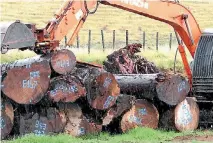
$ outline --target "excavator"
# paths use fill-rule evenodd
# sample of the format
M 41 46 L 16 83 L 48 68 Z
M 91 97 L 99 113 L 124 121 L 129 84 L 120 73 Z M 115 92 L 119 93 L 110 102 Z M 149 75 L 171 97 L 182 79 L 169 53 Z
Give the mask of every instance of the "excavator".
M 191 86 L 191 90 L 194 96 L 199 97 L 204 97 L 207 102 L 213 102 L 213 29 L 208 29 L 202 32 L 195 18 L 187 8 L 180 4 L 178 0 L 80 0 L 71 0 L 65 2 L 59 10 L 55 14 L 53 19 L 42 29 L 37 29 L 34 24 L 23 24 L 18 20 L 12 23 L 1 23 L 1 53 L 3 54 L 12 49 L 18 49 L 23 50 L 27 49 L 32 50 L 36 53 L 39 54 L 49 53 L 57 49 L 61 40 L 71 31 L 72 34 L 66 45 L 71 45 L 90 13 L 94 15 L 100 4 L 107 5 L 141 15 L 168 24 L 174 28 L 178 43 L 178 50 L 180 53 L 186 74 L 189 80 Z M 190 66 L 186 55 L 185 46 L 193 58 L 193 66 Z

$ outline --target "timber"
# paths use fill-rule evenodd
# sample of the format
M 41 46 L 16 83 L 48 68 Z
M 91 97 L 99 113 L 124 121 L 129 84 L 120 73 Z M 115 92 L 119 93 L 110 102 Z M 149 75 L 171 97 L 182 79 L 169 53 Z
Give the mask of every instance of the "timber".
M 0 120 L 1 132 L 1 139 L 4 139 L 8 136 L 12 130 L 14 123 L 14 112 L 12 104 L 8 101 L 3 101 L 2 99 L 1 104 L 1 116 L 0 118 L 1 122 Z
M 24 62 L 18 61 L 13 63 L 6 66 L 6 71 L 4 67 L 5 74 L 3 76 L 3 81 L 1 85 L 3 93 L 8 97 L 16 102 L 20 104 L 34 104 L 40 101 L 44 95 L 46 93 L 49 86 L 50 77 L 51 73 L 51 69 L 48 61 L 38 57 L 35 58 L 32 58 L 32 60 L 27 60 L 29 61 L 28 63 L 26 59 L 22 61 Z
M 50 86 L 48 94 L 49 99 L 53 101 L 54 102 L 60 102 L 58 101 L 65 102 L 74 102 L 81 97 L 87 96 L 86 95 L 86 90 L 84 86 L 82 84 L 77 78 L 69 76 L 61 76 L 51 79 Z
M 187 98 L 176 106 L 175 111 L 175 125 L 177 129 L 177 130 L 182 131 L 189 131 L 197 129 L 199 121 L 199 108 L 194 98 L 190 97 L 187 97 Z
M 131 129 L 138 127 L 146 127 L 156 129 L 158 126 L 159 118 L 159 114 L 157 109 L 154 105 L 147 101 L 143 99 L 137 99 L 133 107 L 127 112 L 123 115 L 120 125 L 121 125 L 121 128 L 122 132 L 126 132 L 130 130 Z

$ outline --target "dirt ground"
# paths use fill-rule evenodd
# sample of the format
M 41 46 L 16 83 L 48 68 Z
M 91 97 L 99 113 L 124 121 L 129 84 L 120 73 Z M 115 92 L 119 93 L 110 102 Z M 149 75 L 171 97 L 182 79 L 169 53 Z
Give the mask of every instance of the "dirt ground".
M 177 137 L 171 141 L 174 142 L 182 142 L 187 143 L 193 141 L 199 141 L 203 142 L 201 141 L 208 142 L 213 142 L 213 135 L 209 135 L 199 136 L 188 135 L 186 136 L 181 136 Z

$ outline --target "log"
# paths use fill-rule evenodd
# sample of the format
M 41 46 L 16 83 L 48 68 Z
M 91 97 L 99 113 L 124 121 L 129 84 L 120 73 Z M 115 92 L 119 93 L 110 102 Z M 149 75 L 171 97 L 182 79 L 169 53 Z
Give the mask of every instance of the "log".
M 59 133 L 63 131 L 64 127 L 65 127 L 66 121 L 65 113 L 62 111 L 59 112 L 59 111 L 54 108 L 47 108 L 46 111 L 46 115 L 44 115 L 41 113 L 37 113 L 21 115 L 20 118 L 20 126 L 19 131 L 21 135 L 30 134 L 28 133 L 33 133 L 38 136 L 46 135 L 50 135 L 55 133 Z
M 86 90 L 84 86 L 82 84 L 77 78 L 69 76 L 62 76 L 54 78 L 53 78 L 50 83 L 50 86 L 48 94 L 49 99 L 54 102 L 74 102 L 81 97 L 87 96 L 86 95 Z
M 152 100 L 156 97 L 161 101 L 165 102 L 169 105 L 176 105 L 185 99 L 188 94 L 190 90 L 190 86 L 187 80 L 180 75 L 177 74 L 173 75 L 158 73 L 156 74 L 129 74 L 125 75 L 115 74 L 114 75 L 120 87 L 121 93 L 132 94 L 136 95 L 139 98 L 144 98 Z
M 61 110 L 65 111 L 67 119 L 68 119 L 67 123 L 65 127 L 64 132 L 70 135 L 75 136 L 81 136 L 83 135 L 97 133 L 101 131 L 102 127 L 102 125 L 99 125 L 95 123 L 88 121 L 88 120 L 83 114 L 81 108 L 78 104 L 72 103 L 69 104 L 67 103 L 63 104 L 60 104 L 59 106 L 60 110 Z
M 158 111 L 154 105 L 143 99 L 138 99 L 137 101 L 136 99 L 135 105 L 127 112 L 123 115 L 120 125 L 122 132 L 126 132 L 131 129 L 138 127 L 146 127 L 156 129 L 158 126 L 159 119 L 159 115 Z
M 79 79 L 80 79 L 86 88 L 87 94 L 87 98 L 88 102 L 92 108 L 100 110 L 105 110 L 109 108 L 115 104 L 116 100 L 120 93 L 120 89 L 116 80 L 113 74 L 106 72 L 99 68 L 79 68 L 75 71 L 74 75 Z
M 187 97 L 187 98 L 176 106 L 175 111 L 175 127 L 180 131 L 189 131 L 197 129 L 199 121 L 199 108 L 194 98 L 190 97 Z
M 65 75 L 69 73 L 75 68 L 76 64 L 76 58 L 73 52 L 69 50 L 65 49 L 61 49 L 63 50 L 54 51 L 54 52 L 51 56 L 51 61 L 50 59 L 51 66 L 56 73 Z
M 3 81 L 1 85 L 2 90 L 5 95 L 16 102 L 20 104 L 34 104 L 40 101 L 44 95 L 44 93 L 46 93 L 49 86 L 50 77 L 51 73 L 51 69 L 49 64 L 47 60 L 44 59 L 39 56 L 27 60 L 26 59 L 17 61 L 17 62 L 2 65 L 2 69 L 4 73 L 3 77 Z
M 167 130 L 176 130 L 175 123 L 175 114 L 174 109 L 170 109 L 162 113 L 159 121 L 159 127 Z
M 5 139 L 11 132 L 14 124 L 14 112 L 12 104 L 8 101 L 1 101 L 1 115 L 0 119 L 1 135 L 1 139 Z
M 113 120 L 114 119 L 120 117 L 124 113 L 130 109 L 131 109 L 135 102 L 136 98 L 134 96 L 121 94 L 117 99 L 116 104 L 108 110 L 106 114 L 103 119 L 103 124 L 101 124 L 105 126 L 110 124 Z

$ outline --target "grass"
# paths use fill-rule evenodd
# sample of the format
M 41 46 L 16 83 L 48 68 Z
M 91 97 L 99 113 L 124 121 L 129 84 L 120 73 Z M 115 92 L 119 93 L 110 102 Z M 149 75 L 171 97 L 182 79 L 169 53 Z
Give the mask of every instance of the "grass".
M 9 141 L 4 141 L 7 143 L 39 143 L 43 142 L 48 143 L 131 143 L 137 143 L 141 142 L 146 143 L 154 143 L 167 142 L 171 142 L 171 140 L 178 136 L 193 135 L 191 136 L 204 135 L 213 135 L 213 132 L 208 131 L 206 132 L 197 131 L 195 132 L 181 132 L 183 133 L 171 131 L 169 132 L 161 130 L 157 130 L 146 128 L 136 128 L 124 134 L 116 135 L 110 135 L 107 133 L 103 133 L 96 135 L 89 135 L 81 137 L 73 137 L 69 135 L 65 134 L 61 134 L 52 136 L 38 136 L 40 137 L 30 134 L 32 135 L 26 135 L 22 137 L 16 138 L 18 139 L 13 139 Z

